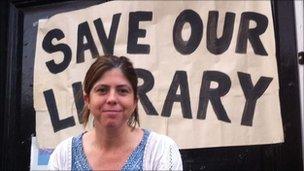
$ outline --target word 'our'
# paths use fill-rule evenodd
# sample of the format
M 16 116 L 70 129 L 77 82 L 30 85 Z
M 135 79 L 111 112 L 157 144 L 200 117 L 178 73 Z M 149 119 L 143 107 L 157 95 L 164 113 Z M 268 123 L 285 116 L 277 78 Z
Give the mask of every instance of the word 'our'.
M 89 51 L 93 57 L 100 56 L 96 44 L 100 43 L 104 54 L 113 54 L 116 40 L 117 33 L 121 17 L 121 13 L 113 14 L 110 30 L 106 31 L 103 22 L 101 18 L 95 19 L 93 23 L 98 36 L 99 42 L 95 42 L 92 35 L 91 30 L 87 21 L 79 24 L 77 30 L 77 35 L 71 35 L 77 37 L 76 53 L 68 43 L 58 43 L 67 36 L 60 28 L 55 28 L 47 32 L 42 41 L 42 47 L 44 51 L 51 54 L 59 52 L 63 53 L 63 57 L 56 54 L 55 58 L 64 58 L 62 59 L 46 61 L 46 65 L 49 71 L 54 74 L 57 74 L 67 69 L 71 62 L 72 54 L 76 54 L 76 63 L 83 63 L 85 60 L 85 51 Z M 192 10 L 188 9 L 181 12 L 176 19 L 172 28 L 162 28 L 173 30 L 172 37 L 174 47 L 181 55 L 190 55 L 196 50 L 202 40 L 204 27 L 203 22 L 199 14 Z M 247 53 L 247 42 L 249 41 L 255 54 L 263 56 L 268 56 L 260 37 L 266 30 L 268 26 L 268 20 L 266 16 L 255 12 L 242 12 L 241 16 L 237 36 L 235 52 L 238 53 L 243 54 Z M 218 55 L 224 53 L 229 47 L 233 36 L 235 17 L 235 13 L 231 12 L 226 12 L 225 16 L 224 25 L 221 38 L 217 36 L 217 32 L 219 12 L 217 11 L 209 11 L 206 35 L 206 40 L 207 50 L 214 55 Z M 127 37 L 127 47 L 126 52 L 129 54 L 150 54 L 150 44 L 139 44 L 138 42 L 139 38 L 145 38 L 146 36 L 147 30 L 138 27 L 140 22 L 149 22 L 153 21 L 153 12 L 149 11 L 129 12 L 128 32 L 126 33 Z M 183 26 L 187 23 L 189 23 L 191 27 L 191 33 L 188 40 L 184 40 L 182 36 Z M 256 27 L 250 29 L 250 22 L 256 22 Z M 54 61 L 62 61 L 58 63 Z M 109 33 L 107 37 L 106 32 Z

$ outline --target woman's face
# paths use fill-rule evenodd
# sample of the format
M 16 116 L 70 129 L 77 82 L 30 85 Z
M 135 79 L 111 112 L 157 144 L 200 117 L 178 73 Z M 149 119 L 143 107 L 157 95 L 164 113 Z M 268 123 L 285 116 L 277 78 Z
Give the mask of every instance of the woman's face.
M 109 127 L 116 128 L 127 125 L 128 120 L 134 111 L 137 105 L 137 101 L 134 97 L 134 92 L 130 83 L 126 77 L 123 74 L 120 69 L 115 68 L 108 71 L 104 73 L 102 77 L 96 82 L 90 92 L 89 96 L 85 94 L 85 101 L 88 107 L 93 115 L 95 119 L 95 125 L 98 125 L 102 127 Z

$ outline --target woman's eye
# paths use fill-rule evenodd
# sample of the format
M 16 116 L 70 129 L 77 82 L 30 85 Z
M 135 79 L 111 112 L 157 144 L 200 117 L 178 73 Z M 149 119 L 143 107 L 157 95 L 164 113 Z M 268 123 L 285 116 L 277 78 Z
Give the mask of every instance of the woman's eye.
M 129 91 L 128 89 L 118 89 L 118 93 L 122 94 L 126 94 L 130 92 Z
M 102 88 L 98 88 L 97 91 L 98 92 L 103 94 L 107 92 L 107 88 L 103 87 Z

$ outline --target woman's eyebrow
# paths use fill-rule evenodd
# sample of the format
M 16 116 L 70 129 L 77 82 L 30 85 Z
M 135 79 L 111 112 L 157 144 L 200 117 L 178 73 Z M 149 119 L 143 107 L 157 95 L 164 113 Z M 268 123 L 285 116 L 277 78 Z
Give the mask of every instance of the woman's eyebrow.
M 98 84 L 94 86 L 93 89 L 99 88 L 102 87 L 110 87 L 108 85 L 104 84 Z
M 121 84 L 116 87 L 118 88 L 125 88 L 132 89 L 129 85 L 125 84 Z

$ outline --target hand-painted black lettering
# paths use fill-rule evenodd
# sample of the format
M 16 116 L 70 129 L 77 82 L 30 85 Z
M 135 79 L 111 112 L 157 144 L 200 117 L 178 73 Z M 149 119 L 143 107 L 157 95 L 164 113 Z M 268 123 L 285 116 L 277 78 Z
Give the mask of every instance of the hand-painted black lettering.
M 201 39 L 202 39 L 203 27 L 203 23 L 199 15 L 195 11 L 191 10 L 183 10 L 177 18 L 174 25 L 173 32 L 173 41 L 175 49 L 180 53 L 184 55 L 188 55 L 194 52 L 200 43 Z M 182 37 L 182 33 L 183 27 L 186 22 L 190 23 L 191 29 L 191 34 L 189 40 L 185 41 Z
M 261 41 L 259 36 L 265 32 L 268 26 L 268 20 L 266 16 L 258 13 L 252 12 L 243 12 L 241 16 L 241 19 L 237 38 L 236 53 L 246 53 L 247 51 L 247 40 L 248 38 L 250 42 L 255 53 L 256 54 L 264 56 L 267 56 L 268 54 L 265 49 Z M 256 27 L 254 28 L 249 29 L 250 21 L 251 20 L 256 22 Z
M 77 46 L 77 50 L 76 63 L 80 63 L 84 62 L 84 53 L 86 50 L 90 50 L 92 57 L 97 57 L 98 53 L 98 51 L 92 36 L 89 26 L 87 22 L 82 22 L 84 23 L 79 24 L 78 29 Z
M 225 21 L 222 36 L 219 38 L 217 38 L 218 19 L 219 13 L 218 11 L 210 11 L 209 14 L 207 28 L 207 49 L 212 53 L 216 55 L 224 53 L 228 48 L 231 42 L 234 27 L 235 13 L 227 12 L 225 16 Z
M 240 72 L 238 72 L 238 75 L 240 83 L 246 99 L 246 101 L 242 117 L 241 125 L 250 126 L 252 126 L 254 114 L 256 103 L 258 98 L 262 96 L 271 82 L 273 78 L 269 77 L 260 77 L 258 81 L 254 87 L 251 78 L 252 77 L 248 74 Z
M 176 71 L 176 72 L 173 79 L 169 89 L 168 93 L 166 97 L 162 111 L 161 116 L 170 117 L 171 115 L 173 104 L 175 102 L 180 102 L 181 104 L 182 113 L 184 118 L 192 118 L 192 115 L 190 103 L 189 88 L 188 84 L 187 73 L 184 71 Z M 180 94 L 176 94 L 178 89 L 179 86 L 180 88 Z
M 107 38 L 102 20 L 100 18 L 95 20 L 94 19 L 94 24 L 100 41 L 104 52 L 104 54 L 113 54 L 114 47 L 116 39 L 117 31 L 120 18 L 121 14 L 120 12 L 119 14 L 115 14 L 112 19 L 112 22 L 109 34 L 109 35 Z
M 218 71 L 204 71 L 201 86 L 199 98 L 199 104 L 198 108 L 197 119 L 205 119 L 209 100 L 210 100 L 211 103 L 215 113 L 218 119 L 225 122 L 231 122 L 222 104 L 220 97 L 221 97 L 227 94 L 231 86 L 231 81 L 228 75 Z M 216 88 L 211 88 L 211 82 L 213 81 L 218 83 L 218 87 Z
M 69 65 L 71 61 L 72 55 L 72 53 L 70 48 L 67 44 L 61 43 L 55 45 L 51 43 L 54 38 L 60 40 L 64 38 L 65 36 L 61 29 L 53 29 L 49 31 L 43 39 L 42 43 L 42 47 L 45 51 L 49 53 L 60 52 L 60 51 L 63 53 L 64 57 L 63 56 L 63 61 L 58 64 L 56 64 L 54 60 L 47 61 L 46 64 L 46 65 L 48 69 L 51 73 L 56 74 L 61 72 L 65 70 Z
M 139 37 L 144 38 L 146 35 L 146 30 L 142 29 L 139 29 L 139 22 L 142 21 L 152 21 L 152 12 L 140 11 L 136 12 L 130 12 L 129 17 L 129 27 L 128 36 L 127 53 L 132 54 L 149 54 L 150 52 L 150 45 L 146 44 L 138 44 L 138 39 Z
M 77 82 L 72 84 L 73 92 L 75 104 L 77 110 L 78 120 L 79 118 L 79 123 L 81 124 L 83 123 L 82 116 L 82 110 L 84 106 L 83 94 L 83 90 L 81 82 Z
M 53 91 L 54 90 L 50 89 L 43 92 L 47 106 L 50 116 L 51 122 L 53 127 L 53 131 L 56 132 L 57 132 L 66 128 L 71 127 L 75 125 L 75 121 L 73 116 L 71 116 L 67 118 L 60 120 L 59 115 L 57 108 L 56 102 L 54 96 Z
M 143 79 L 143 84 L 139 86 L 138 87 L 138 93 L 139 99 L 143 107 L 143 108 L 148 115 L 158 115 L 157 111 L 156 110 L 146 94 L 147 93 L 153 88 L 154 84 L 154 78 L 150 71 L 138 68 L 136 69 L 135 70 L 136 74 L 139 79 Z

